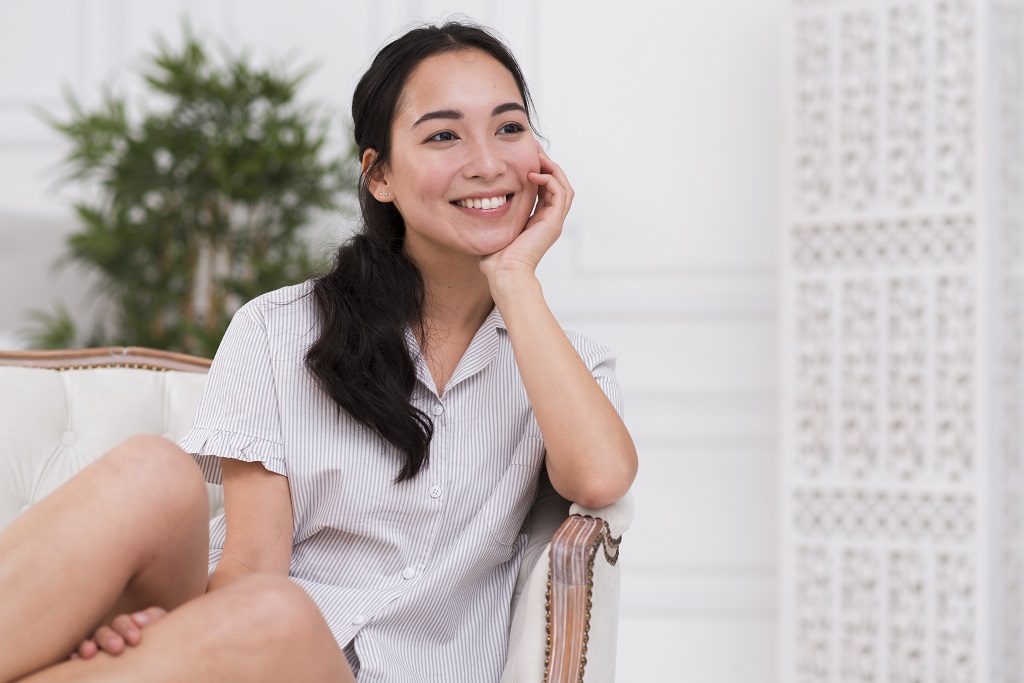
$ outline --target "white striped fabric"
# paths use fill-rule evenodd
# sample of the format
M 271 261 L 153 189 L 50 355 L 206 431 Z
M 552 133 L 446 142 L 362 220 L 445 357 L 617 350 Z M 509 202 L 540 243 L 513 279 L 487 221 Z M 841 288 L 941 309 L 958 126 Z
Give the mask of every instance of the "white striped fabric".
M 402 461 L 397 451 L 343 413 L 342 417 L 304 369 L 304 354 L 318 332 L 308 283 L 275 291 L 251 301 L 236 314 L 214 359 L 193 427 L 180 445 L 197 459 L 209 482 L 220 483 L 220 457 L 262 462 L 267 469 L 288 476 L 294 515 L 294 542 L 290 572 L 292 579 L 312 596 L 362 683 L 444 681 L 448 683 L 498 681 L 506 655 L 511 594 L 524 551 L 530 511 L 544 459 L 544 445 L 525 392 L 500 313 L 496 309 L 481 326 L 440 398 L 411 332 L 406 337 L 417 364 L 418 379 L 411 400 L 435 422 L 429 464 L 413 481 L 392 484 Z M 621 413 L 621 393 L 614 375 L 615 360 L 608 350 L 580 336 L 567 333 L 579 353 Z M 226 528 L 222 517 L 211 520 L 211 571 L 220 557 Z

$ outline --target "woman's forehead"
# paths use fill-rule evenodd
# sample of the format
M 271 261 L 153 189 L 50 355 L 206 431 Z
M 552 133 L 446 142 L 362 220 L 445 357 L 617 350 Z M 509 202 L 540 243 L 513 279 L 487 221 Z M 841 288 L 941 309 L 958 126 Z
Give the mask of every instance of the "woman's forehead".
M 415 121 L 425 114 L 437 110 L 456 110 L 468 115 L 477 111 L 490 112 L 495 106 L 509 101 L 524 104 L 516 82 L 510 71 L 492 56 L 479 50 L 463 50 L 434 55 L 423 60 L 411 73 L 403 89 L 395 119 Z

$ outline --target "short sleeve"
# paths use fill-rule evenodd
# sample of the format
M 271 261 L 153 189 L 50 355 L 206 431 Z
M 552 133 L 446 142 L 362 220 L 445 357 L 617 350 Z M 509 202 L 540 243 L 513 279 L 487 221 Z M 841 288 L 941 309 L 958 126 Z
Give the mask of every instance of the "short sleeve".
M 280 412 L 266 330 L 252 301 L 234 315 L 215 355 L 198 407 L 193 427 L 180 443 L 182 448 L 193 456 L 209 483 L 222 484 L 220 458 L 230 458 L 248 462 L 261 462 L 267 470 L 287 476 L 282 442 Z

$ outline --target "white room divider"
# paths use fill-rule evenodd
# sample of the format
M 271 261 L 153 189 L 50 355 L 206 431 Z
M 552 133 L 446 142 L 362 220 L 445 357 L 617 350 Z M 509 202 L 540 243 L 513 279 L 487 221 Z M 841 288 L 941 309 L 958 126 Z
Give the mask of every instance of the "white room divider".
M 1024 119 L 1022 16 L 1018 3 L 960 0 L 847 1 L 796 0 L 787 10 L 786 122 L 782 274 L 783 435 L 782 681 L 806 683 L 833 681 L 953 682 L 1022 681 L 1023 554 L 1022 550 L 1022 393 L 1024 386 L 1024 286 L 1022 278 L 1022 126 Z

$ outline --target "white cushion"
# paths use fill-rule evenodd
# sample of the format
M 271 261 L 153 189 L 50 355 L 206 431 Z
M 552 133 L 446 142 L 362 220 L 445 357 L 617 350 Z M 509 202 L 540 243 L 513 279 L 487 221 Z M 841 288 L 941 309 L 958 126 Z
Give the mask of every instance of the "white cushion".
M 174 371 L 156 371 L 122 368 L 96 368 L 64 371 L 13 366 L 0 366 L 0 528 L 6 526 L 27 506 L 37 502 L 95 459 L 130 436 L 143 433 L 160 435 L 177 442 L 190 428 L 205 379 L 205 374 Z M 211 510 L 221 506 L 219 490 L 212 492 Z

